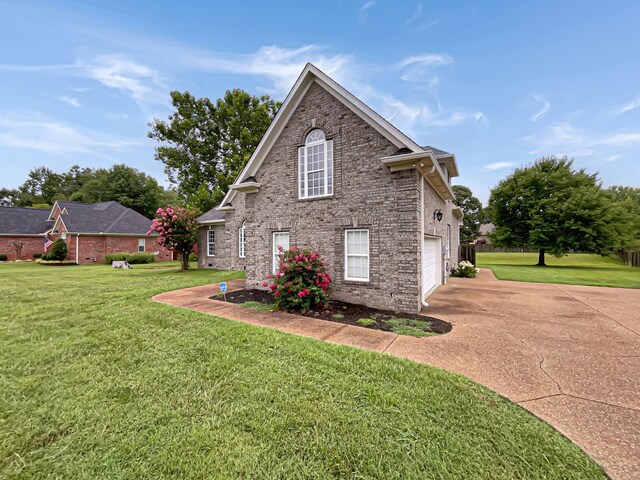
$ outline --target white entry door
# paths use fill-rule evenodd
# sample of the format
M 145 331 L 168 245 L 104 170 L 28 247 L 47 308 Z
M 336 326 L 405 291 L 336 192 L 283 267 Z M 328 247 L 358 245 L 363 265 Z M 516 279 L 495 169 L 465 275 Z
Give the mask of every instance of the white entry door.
M 422 270 L 422 294 L 423 298 L 430 293 L 435 287 L 441 283 L 440 266 L 441 239 L 433 237 L 425 237 L 423 241 Z

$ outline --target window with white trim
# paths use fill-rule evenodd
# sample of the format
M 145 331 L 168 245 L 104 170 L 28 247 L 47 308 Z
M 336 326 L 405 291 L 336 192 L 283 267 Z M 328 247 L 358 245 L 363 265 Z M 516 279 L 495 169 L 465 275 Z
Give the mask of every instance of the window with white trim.
M 214 256 L 215 254 L 215 230 L 211 228 L 207 231 L 207 256 Z
M 246 254 L 245 255 L 246 249 L 246 237 L 245 222 L 243 221 L 242 225 L 239 229 L 238 238 L 238 246 L 239 258 L 245 258 Z
M 369 230 L 365 229 L 351 229 L 345 231 L 345 279 L 356 281 L 369 281 Z
M 138 241 L 138 252 L 145 252 L 145 238 L 139 238 Z
M 333 194 L 333 140 L 326 140 L 323 130 L 318 129 L 314 129 L 306 136 L 305 146 L 298 148 L 299 176 L 299 198 L 311 198 L 316 197 L 329 196 Z
M 289 249 L 289 232 L 273 232 L 273 251 L 272 260 L 273 266 L 272 266 L 274 274 L 278 271 L 278 261 L 282 255 L 282 251 L 287 250 Z M 283 247 L 281 252 L 279 247 Z

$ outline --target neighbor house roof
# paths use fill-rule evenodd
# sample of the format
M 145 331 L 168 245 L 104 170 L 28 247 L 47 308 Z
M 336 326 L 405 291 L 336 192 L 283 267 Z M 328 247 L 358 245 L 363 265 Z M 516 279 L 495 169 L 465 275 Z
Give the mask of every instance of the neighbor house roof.
M 218 209 L 214 208 L 203 214 L 197 218 L 197 223 L 203 224 L 214 223 L 224 223 L 225 216 L 225 212 L 217 210 Z
M 47 220 L 49 214 L 49 210 L 35 209 L 29 208 L 0 206 L 0 235 L 41 235 L 52 226 Z
M 376 112 L 312 64 L 308 63 L 304 68 L 243 170 L 238 176 L 220 204 L 219 209 L 232 210 L 232 202 L 238 190 L 243 190 L 241 184 L 251 177 L 255 176 L 261 164 L 312 84 L 316 83 L 326 90 L 386 138 L 399 149 L 406 149 L 404 155 L 397 155 L 398 159 L 387 160 L 388 164 L 399 161 L 406 161 L 402 168 L 414 168 L 416 159 L 429 158 L 433 161 L 436 172 L 430 173 L 440 177 L 442 185 L 442 193 L 448 198 L 453 198 L 453 194 L 444 175 L 436 161 L 436 153 L 425 150 Z M 457 175 L 457 171 L 451 175 Z M 256 183 L 254 187 L 260 185 Z
M 114 201 L 95 203 L 84 203 L 64 201 L 55 202 L 63 212 L 62 219 L 69 233 L 91 233 L 114 234 L 146 235 L 150 228 L 152 221 L 139 213 Z M 56 208 L 54 204 L 52 211 Z
M 495 228 L 494 224 L 490 223 L 485 223 L 487 224 L 481 224 L 480 227 L 480 235 L 486 235 L 490 233 L 494 232 Z

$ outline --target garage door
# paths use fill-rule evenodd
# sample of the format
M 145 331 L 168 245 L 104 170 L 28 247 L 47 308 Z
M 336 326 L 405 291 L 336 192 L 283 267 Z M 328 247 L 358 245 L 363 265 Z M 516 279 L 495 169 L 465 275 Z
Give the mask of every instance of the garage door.
M 440 283 L 439 278 L 439 262 L 440 242 L 440 238 L 425 237 L 423 241 L 422 272 L 422 293 L 423 297 L 433 290 Z

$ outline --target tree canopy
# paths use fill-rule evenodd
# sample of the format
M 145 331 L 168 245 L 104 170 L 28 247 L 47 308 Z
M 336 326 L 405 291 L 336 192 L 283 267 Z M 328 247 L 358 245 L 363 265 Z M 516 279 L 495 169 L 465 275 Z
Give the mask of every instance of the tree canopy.
M 214 103 L 208 97 L 196 98 L 188 92 L 171 92 L 172 103 L 175 111 L 166 122 L 155 118 L 149 125 L 148 137 L 163 143 L 156 148 L 155 158 L 164 163 L 166 174 L 189 205 L 204 211 L 216 206 L 222 199 L 237 176 L 248 160 L 263 136 L 281 104 L 266 95 L 257 97 L 239 89 L 226 91 L 225 96 Z
M 470 188 L 462 185 L 452 185 L 455 196 L 455 203 L 463 212 L 464 216 L 462 225 L 460 227 L 460 242 L 472 242 L 480 235 L 480 228 L 483 218 L 483 209 L 482 204 L 479 199 L 474 196 Z
M 91 203 L 109 201 L 116 201 L 148 217 L 153 216 L 157 208 L 178 202 L 179 198 L 174 190 L 166 190 L 158 184 L 154 178 L 134 168 L 121 164 L 105 169 L 81 168 L 75 164 L 67 172 L 57 173 L 44 166 L 35 168 L 29 172 L 27 180 L 16 189 L 0 189 L 0 202 L 9 205 L 37 208 L 49 208 L 58 200 L 67 200 Z
M 489 203 L 495 226 L 493 238 L 497 245 L 532 247 L 540 250 L 539 265 L 544 265 L 544 253 L 548 252 L 558 256 L 572 250 L 601 253 L 611 248 L 614 242 L 610 198 L 601 187 L 596 174 L 587 174 L 584 169 L 576 171 L 573 167 L 573 160 L 551 156 L 541 158 L 531 165 L 516 170 L 492 189 Z

